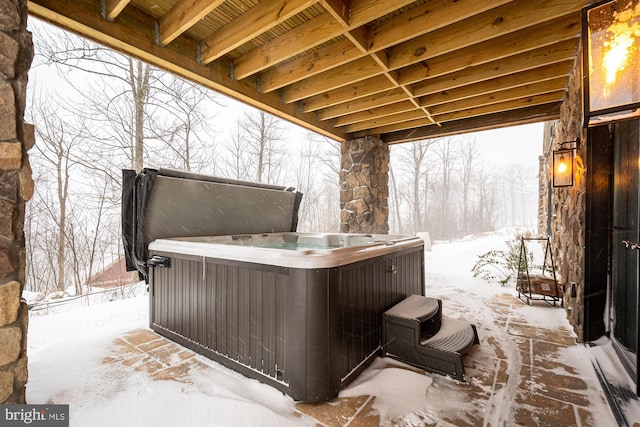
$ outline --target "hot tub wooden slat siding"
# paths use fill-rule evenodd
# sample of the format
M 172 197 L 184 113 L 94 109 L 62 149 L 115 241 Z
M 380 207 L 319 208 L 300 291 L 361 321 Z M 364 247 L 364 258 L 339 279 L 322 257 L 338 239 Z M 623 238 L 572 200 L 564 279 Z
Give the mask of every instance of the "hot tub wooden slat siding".
M 353 264 L 336 269 L 337 299 L 342 305 L 340 316 L 338 333 L 341 350 L 336 353 L 340 355 L 339 362 L 341 378 L 345 378 L 364 360 L 380 347 L 381 329 L 380 318 L 382 313 L 409 295 L 415 294 L 424 295 L 424 255 L 421 249 L 383 257 L 373 262 L 365 262 Z
M 173 257 L 171 268 L 154 268 L 153 284 L 152 326 L 158 326 L 190 340 L 205 348 L 210 349 L 272 377 L 277 378 L 277 367 L 282 368 L 284 364 L 284 339 L 282 335 L 284 322 L 285 298 L 286 293 L 283 288 L 288 278 L 270 271 L 263 271 L 207 262 L 204 282 L 201 262 Z
M 199 290 L 198 278 L 202 276 L 202 266 L 193 262 L 187 262 L 183 260 L 170 269 L 155 269 L 156 276 L 159 274 L 166 277 L 156 282 L 156 287 L 154 288 L 155 300 L 152 313 L 157 323 L 183 336 L 198 338 L 198 326 L 206 322 L 200 322 L 197 316 L 198 309 L 193 311 L 192 307 L 198 307 L 197 299 L 202 290 Z
M 384 311 L 411 294 L 424 294 L 424 253 L 422 247 L 416 247 L 338 267 L 318 269 L 301 269 L 159 252 L 151 254 L 171 257 L 170 267 L 155 267 L 151 269 L 150 285 L 151 289 L 150 320 L 151 328 L 169 338 L 237 371 L 271 385 L 299 400 L 320 401 L 331 399 L 361 372 L 378 353 L 381 343 L 381 318 Z
M 287 276 L 273 272 L 221 264 L 217 262 L 207 261 L 206 266 L 206 279 L 203 287 L 213 296 L 208 306 L 199 314 L 199 318 L 208 318 L 209 335 L 214 338 L 203 342 L 207 347 L 236 361 L 274 378 L 278 377 L 276 366 L 282 367 L 284 363 L 283 348 L 278 351 L 277 342 L 283 342 L 283 337 L 277 335 L 284 330 L 276 328 L 278 324 L 282 324 L 283 300 L 285 294 L 282 289 L 287 280 Z M 275 308 L 281 307 L 280 312 Z

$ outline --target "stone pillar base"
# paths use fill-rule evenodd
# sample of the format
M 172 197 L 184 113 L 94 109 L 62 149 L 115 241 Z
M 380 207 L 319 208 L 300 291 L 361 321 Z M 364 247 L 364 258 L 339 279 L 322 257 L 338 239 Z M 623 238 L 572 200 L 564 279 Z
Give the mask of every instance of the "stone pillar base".
M 389 147 L 377 137 L 369 136 L 344 142 L 341 146 L 341 160 L 340 183 L 341 222 L 340 231 L 344 233 L 374 233 L 387 234 L 389 230 L 388 221 L 388 183 L 389 161 Z

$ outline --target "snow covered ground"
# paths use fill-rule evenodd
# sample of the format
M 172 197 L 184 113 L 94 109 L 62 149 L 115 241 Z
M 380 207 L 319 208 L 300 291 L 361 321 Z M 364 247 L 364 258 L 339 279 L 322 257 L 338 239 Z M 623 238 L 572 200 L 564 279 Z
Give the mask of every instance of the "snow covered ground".
M 82 307 L 77 304 L 65 311 L 61 308 L 47 315 L 33 315 L 30 320 L 28 349 L 29 361 L 29 378 L 27 397 L 28 403 L 70 403 L 70 417 L 72 426 L 248 426 L 252 425 L 277 426 L 314 424 L 312 420 L 294 416 L 295 402 L 276 390 L 209 361 L 213 373 L 204 377 L 192 371 L 189 383 L 153 380 L 144 372 L 125 369 L 120 365 L 103 363 L 117 338 L 130 331 L 148 326 L 148 296 L 140 291 L 136 297 Z M 486 317 L 486 323 L 493 325 L 492 312 L 486 308 L 486 302 L 498 295 L 515 291 L 472 277 L 471 268 L 480 253 L 505 246 L 505 241 L 513 238 L 513 229 L 502 232 L 455 242 L 441 242 L 433 245 L 433 251 L 426 254 L 427 294 L 431 296 L 453 297 L 463 294 L 465 307 L 478 318 Z M 375 407 L 383 421 L 399 417 L 411 426 L 412 412 L 424 413 L 425 395 L 434 382 L 430 377 L 387 366 L 384 359 L 378 359 L 339 396 L 376 395 Z M 522 310 L 543 328 L 568 328 L 564 310 L 541 310 L 523 305 Z M 581 370 L 591 370 L 589 351 L 583 347 L 573 347 L 571 354 L 562 355 Z M 504 421 L 505 414 L 499 402 L 493 402 L 496 421 Z M 463 407 L 470 402 L 454 401 L 439 402 L 443 405 Z M 599 422 L 609 422 L 609 414 L 603 413 Z M 429 395 L 437 400 L 437 393 Z

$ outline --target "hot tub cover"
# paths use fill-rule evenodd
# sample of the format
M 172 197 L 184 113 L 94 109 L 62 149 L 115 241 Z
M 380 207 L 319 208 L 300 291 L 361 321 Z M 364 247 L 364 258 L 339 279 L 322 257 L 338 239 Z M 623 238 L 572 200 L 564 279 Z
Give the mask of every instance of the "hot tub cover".
M 297 230 L 298 211 L 302 197 L 301 193 L 290 187 L 276 186 L 166 169 L 145 169 L 138 174 L 133 170 L 124 169 L 123 174 L 122 199 L 122 224 L 123 242 L 128 272 L 138 270 L 142 279 L 148 279 L 148 245 L 156 239 L 181 237 L 290 232 Z

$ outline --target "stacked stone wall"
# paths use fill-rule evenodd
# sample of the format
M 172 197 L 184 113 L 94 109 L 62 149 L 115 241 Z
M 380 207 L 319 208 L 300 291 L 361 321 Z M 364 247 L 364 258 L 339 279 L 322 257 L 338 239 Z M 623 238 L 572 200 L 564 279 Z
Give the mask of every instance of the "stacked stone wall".
M 26 29 L 28 12 L 26 0 L 0 0 L 0 403 L 26 403 L 25 393 L 28 373 L 26 348 L 27 340 L 28 314 L 27 305 L 21 298 L 25 280 L 25 255 L 24 224 L 25 204 L 33 195 L 33 185 L 27 152 L 34 145 L 34 131 L 32 126 L 24 123 L 27 78 L 33 55 L 33 47 L 30 33 Z
M 341 148 L 340 194 L 341 220 L 340 231 L 346 233 L 376 233 L 387 234 L 389 230 L 388 223 L 388 184 L 389 162 L 389 147 L 377 137 L 369 136 L 348 141 L 342 143 Z
M 584 299 L 585 214 L 586 210 L 585 199 L 586 188 L 585 177 L 586 139 L 582 126 L 582 112 L 581 67 L 579 61 L 576 62 L 569 81 L 569 88 L 560 111 L 560 119 L 545 128 L 545 163 L 541 170 L 545 178 L 540 180 L 539 228 L 540 233 L 546 232 L 546 222 L 549 214 L 551 218 L 550 234 L 554 259 L 559 274 L 558 278 L 565 288 L 565 307 L 568 319 L 574 328 L 579 341 L 583 341 Z M 553 188 L 550 195 L 547 189 L 548 183 L 552 181 L 552 151 L 559 148 L 561 142 L 572 141 L 578 137 L 581 143 L 576 152 L 574 167 L 574 186 Z M 550 211 L 547 197 L 551 197 Z

